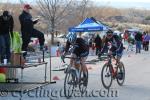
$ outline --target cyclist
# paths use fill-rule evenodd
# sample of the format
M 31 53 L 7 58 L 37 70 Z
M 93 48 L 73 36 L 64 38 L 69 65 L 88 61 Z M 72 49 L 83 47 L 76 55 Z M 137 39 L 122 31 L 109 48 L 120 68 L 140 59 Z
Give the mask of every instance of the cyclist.
M 100 53 L 99 52 L 99 57 L 104 53 L 105 49 L 107 49 L 109 44 L 110 47 L 108 53 L 108 55 L 111 55 L 116 56 L 116 60 L 118 60 L 115 62 L 120 62 L 120 60 L 122 56 L 124 47 L 123 48 L 123 44 L 121 40 L 118 35 L 114 33 L 114 35 L 112 30 L 108 30 L 106 33 L 106 38 L 104 42 L 104 45 Z
M 76 33 L 72 32 L 69 32 L 67 36 L 66 35 L 67 40 L 64 55 L 63 53 L 62 59 L 64 59 L 66 55 L 69 50 L 69 49 L 72 45 L 73 49 L 71 53 L 72 53 L 71 55 L 72 59 L 70 59 L 70 66 L 75 68 L 76 70 L 76 74 L 77 72 L 78 74 L 77 70 L 78 71 L 77 69 L 79 69 L 78 66 L 81 66 L 77 63 L 78 62 L 74 60 L 77 60 L 72 58 L 75 58 L 80 57 L 80 63 L 83 68 L 83 72 L 84 72 L 83 76 L 86 77 L 86 66 L 85 62 L 88 56 L 89 52 L 89 46 L 87 42 L 81 38 L 77 38 L 77 37 Z

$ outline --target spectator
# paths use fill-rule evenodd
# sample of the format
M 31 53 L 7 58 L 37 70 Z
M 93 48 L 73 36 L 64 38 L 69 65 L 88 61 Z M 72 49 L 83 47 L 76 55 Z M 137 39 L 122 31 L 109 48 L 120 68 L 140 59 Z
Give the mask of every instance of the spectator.
M 124 43 L 127 42 L 128 38 L 129 31 L 127 30 L 125 30 L 123 38 L 124 38 Z
M 43 33 L 39 31 L 34 28 L 34 24 L 35 24 L 40 20 L 38 19 L 33 21 L 32 18 L 31 14 L 29 13 L 30 9 L 32 9 L 30 5 L 29 4 L 25 4 L 22 12 L 20 16 L 19 17 L 20 22 L 21 26 L 21 30 L 23 43 L 22 48 L 23 51 L 27 51 L 28 43 L 29 45 L 30 39 L 31 37 L 35 37 L 39 39 L 40 46 L 40 50 L 43 50 L 45 39 L 44 40 L 44 35 Z
M 129 35 L 128 42 L 128 46 L 127 51 L 131 50 L 132 51 L 133 51 L 134 39 L 134 37 L 132 33 Z
M 146 51 L 150 50 L 149 49 L 149 40 L 150 38 L 147 31 L 144 36 L 143 42 L 144 46 L 143 50 L 144 49 Z
M 100 51 L 101 51 L 102 43 L 101 37 L 97 34 L 97 35 L 94 41 L 95 42 L 96 50 L 96 54 L 97 56 Z
M 106 40 L 106 36 L 104 35 L 102 39 L 102 48 L 104 45 Z M 103 49 L 105 49 L 104 52 L 105 53 L 109 52 L 108 51 L 108 46 L 105 48 Z
M 146 34 L 146 32 L 143 32 L 142 39 L 143 50 L 145 50 L 146 42 L 145 43 L 144 38 Z
M 56 55 L 57 57 L 60 56 L 60 49 L 59 51 L 60 46 L 60 42 L 57 42 Z
M 3 13 L 4 14 L 0 16 L 0 48 L 1 62 L 3 62 L 4 56 L 8 61 L 9 63 L 10 59 L 10 55 L 11 57 L 10 48 L 10 37 L 9 32 L 11 35 L 12 36 L 13 36 L 13 32 L 14 22 L 13 18 L 8 11 L 4 11 Z
M 92 36 L 88 41 L 89 47 L 92 48 L 92 40 L 93 42 L 92 38 Z
M 142 34 L 139 32 L 137 32 L 135 36 L 136 46 L 136 53 L 141 53 L 141 48 L 142 38 Z

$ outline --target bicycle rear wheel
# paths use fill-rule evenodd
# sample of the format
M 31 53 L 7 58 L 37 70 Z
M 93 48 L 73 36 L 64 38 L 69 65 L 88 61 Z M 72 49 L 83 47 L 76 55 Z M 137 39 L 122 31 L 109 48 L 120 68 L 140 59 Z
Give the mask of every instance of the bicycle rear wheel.
M 86 92 L 87 87 L 88 83 L 88 69 L 86 67 L 85 76 L 84 75 L 83 69 L 82 71 L 81 69 L 80 78 L 79 89 L 82 94 Z
M 125 71 L 124 64 L 121 62 L 120 62 L 117 69 L 117 77 L 116 77 L 118 85 L 122 86 L 125 80 Z
M 112 75 L 110 67 L 111 68 L 110 64 L 109 66 L 107 62 L 106 64 L 104 64 L 103 68 L 102 66 L 101 76 L 101 80 L 104 87 L 104 88 L 109 89 L 112 84 L 112 79 L 113 81 Z
M 64 93 L 65 97 L 69 98 L 72 97 L 72 96 L 74 89 L 75 82 L 74 79 L 75 78 L 74 73 L 70 70 L 71 71 L 67 71 L 66 74 L 64 82 Z

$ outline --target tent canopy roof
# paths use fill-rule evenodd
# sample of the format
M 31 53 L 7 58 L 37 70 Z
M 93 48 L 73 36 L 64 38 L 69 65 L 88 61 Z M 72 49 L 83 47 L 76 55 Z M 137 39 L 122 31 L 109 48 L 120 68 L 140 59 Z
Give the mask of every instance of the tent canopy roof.
M 102 31 L 107 29 L 107 26 L 104 25 L 97 21 L 93 18 L 86 18 L 85 20 L 78 25 L 74 27 L 70 27 L 69 30 L 69 32 L 89 32 L 98 31 Z

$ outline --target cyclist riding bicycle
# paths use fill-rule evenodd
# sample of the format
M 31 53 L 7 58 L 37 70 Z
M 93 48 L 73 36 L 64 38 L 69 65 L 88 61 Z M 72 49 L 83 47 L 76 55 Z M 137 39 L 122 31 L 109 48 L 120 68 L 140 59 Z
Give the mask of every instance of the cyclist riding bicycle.
M 66 37 L 67 39 L 65 51 L 62 57 L 62 59 L 64 59 L 68 52 L 70 47 L 72 46 L 73 48 L 70 61 L 70 66 L 76 68 L 74 69 L 79 69 L 78 66 L 80 66 L 78 62 L 77 64 L 77 61 L 74 60 L 77 60 L 73 58 L 78 58 L 79 56 L 80 60 L 80 63 L 83 68 L 83 72 L 84 72 L 83 76 L 86 77 L 86 66 L 85 62 L 88 56 L 89 52 L 89 46 L 87 42 L 81 38 L 77 38 L 77 37 L 76 33 L 72 32 L 69 32 L 67 36 Z M 79 70 L 76 70 L 76 74 L 77 72 Z
M 99 52 L 99 57 L 101 57 L 101 56 L 104 52 L 106 48 L 107 50 L 108 46 L 111 46 L 109 49 L 108 55 L 111 55 L 116 56 L 117 63 L 118 61 L 119 63 L 122 56 L 124 47 L 123 48 L 123 44 L 121 40 L 118 35 L 112 33 L 114 32 L 112 30 L 108 30 L 106 33 L 106 37 L 103 48 L 102 49 L 100 53 Z

